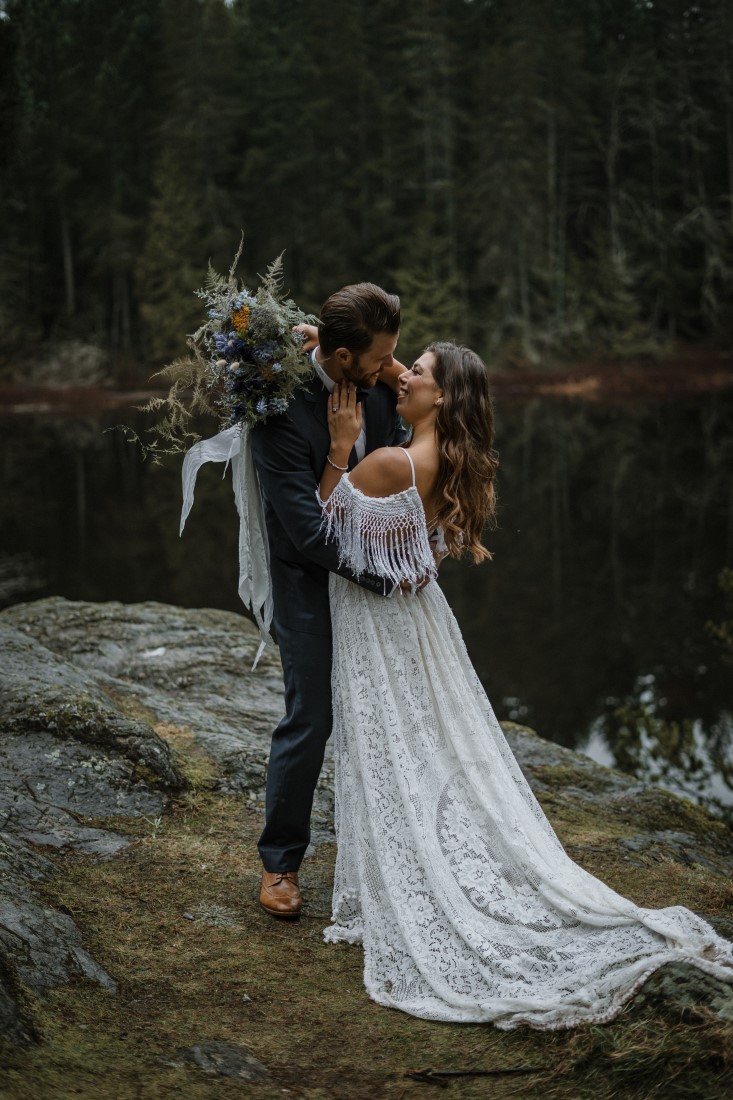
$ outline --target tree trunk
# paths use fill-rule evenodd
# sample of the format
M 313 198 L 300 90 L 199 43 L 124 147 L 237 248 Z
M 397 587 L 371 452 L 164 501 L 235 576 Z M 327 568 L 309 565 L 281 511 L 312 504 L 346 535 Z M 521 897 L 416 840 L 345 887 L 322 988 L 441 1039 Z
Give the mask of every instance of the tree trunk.
M 66 314 L 70 317 L 74 315 L 76 305 L 74 267 L 70 229 L 65 204 L 62 200 L 60 211 L 60 226 L 63 264 Z
M 606 154 L 606 164 L 608 207 L 608 219 L 612 262 L 616 268 L 620 268 L 622 263 L 622 253 L 620 237 L 619 218 L 616 184 L 616 165 L 620 144 L 620 114 L 619 101 L 622 75 L 619 75 L 614 88 L 611 109 L 608 143 Z

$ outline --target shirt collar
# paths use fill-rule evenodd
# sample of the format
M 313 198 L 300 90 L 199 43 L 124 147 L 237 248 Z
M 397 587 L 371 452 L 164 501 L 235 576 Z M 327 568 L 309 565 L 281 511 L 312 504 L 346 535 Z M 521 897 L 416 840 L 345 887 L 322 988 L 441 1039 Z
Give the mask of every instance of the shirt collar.
M 333 393 L 336 384 L 334 380 L 329 377 L 318 360 L 316 354 L 319 349 L 318 346 L 311 351 L 311 358 L 316 374 L 324 384 L 329 393 Z

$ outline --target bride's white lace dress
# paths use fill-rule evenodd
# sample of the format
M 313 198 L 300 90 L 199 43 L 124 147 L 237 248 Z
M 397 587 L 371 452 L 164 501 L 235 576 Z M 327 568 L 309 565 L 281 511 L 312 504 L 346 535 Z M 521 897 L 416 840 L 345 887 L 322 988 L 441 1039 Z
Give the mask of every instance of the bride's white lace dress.
M 332 923 L 325 931 L 326 940 L 363 943 L 365 988 L 375 1001 L 429 1019 L 557 1028 L 610 1019 L 654 970 L 667 962 L 690 962 L 711 975 L 733 982 L 733 946 L 686 908 L 641 909 L 572 862 L 562 847 L 516 763 L 468 657 L 457 623 L 436 580 L 417 594 L 384 599 L 332 573 L 330 583 L 334 659 L 333 672 L 337 854 Z M 326 516 L 331 537 L 338 537 L 343 560 L 358 570 L 373 568 L 394 578 L 414 579 L 433 567 L 422 504 L 415 487 L 387 498 L 367 498 L 344 477 L 332 495 Z

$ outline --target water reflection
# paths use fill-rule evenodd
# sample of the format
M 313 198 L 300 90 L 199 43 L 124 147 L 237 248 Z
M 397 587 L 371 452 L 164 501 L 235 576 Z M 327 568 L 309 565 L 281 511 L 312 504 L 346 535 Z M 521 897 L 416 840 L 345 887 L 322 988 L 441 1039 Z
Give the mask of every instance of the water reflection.
M 496 561 L 479 568 L 447 562 L 440 581 L 460 621 L 473 661 L 500 716 L 525 721 L 559 743 L 581 747 L 621 767 L 730 808 L 733 804 L 731 671 L 706 623 L 726 617 L 716 577 L 733 555 L 733 396 L 718 396 L 632 407 L 608 407 L 546 399 L 506 405 L 498 410 L 498 438 L 502 462 L 500 527 L 488 537 Z M 196 506 L 182 541 L 177 535 L 180 502 L 179 463 L 164 469 L 144 463 L 120 433 L 101 434 L 120 414 L 105 418 L 11 418 L 4 420 L 0 453 L 2 556 L 0 563 L 0 602 L 9 603 L 51 593 L 82 599 L 151 600 L 237 610 L 237 531 L 230 486 L 213 467 L 201 470 Z
M 443 585 L 462 622 L 473 659 L 492 699 L 503 700 L 504 713 L 528 722 L 556 741 L 577 746 L 591 740 L 591 752 L 603 744 L 620 766 L 651 778 L 650 752 L 632 754 L 622 746 L 642 737 L 644 720 L 630 721 L 630 708 L 643 708 L 640 685 L 651 676 L 655 685 L 655 720 L 682 728 L 693 721 L 713 757 L 716 774 L 721 775 L 730 753 L 731 674 L 705 624 L 722 616 L 718 574 L 733 554 L 733 400 L 728 396 L 635 407 L 602 408 L 569 402 L 535 402 L 502 411 L 500 423 L 502 526 L 490 539 L 497 557 L 481 579 L 446 570 Z M 727 782 L 716 800 L 733 803 Z M 671 740 L 656 736 L 660 749 Z

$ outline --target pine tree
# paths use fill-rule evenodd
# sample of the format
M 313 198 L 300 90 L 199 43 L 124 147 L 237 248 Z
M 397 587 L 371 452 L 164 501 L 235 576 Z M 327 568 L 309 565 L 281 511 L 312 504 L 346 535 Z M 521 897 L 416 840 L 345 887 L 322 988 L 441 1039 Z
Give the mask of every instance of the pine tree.
M 139 260 L 136 272 L 141 314 L 144 324 L 146 354 L 153 363 L 160 364 L 186 352 L 186 335 L 197 329 L 201 316 L 201 304 L 193 293 L 203 281 L 206 259 L 200 250 L 203 233 L 198 197 L 179 161 L 169 152 L 163 152 L 158 161 L 153 181 L 154 194 L 148 218 L 146 244 Z
M 398 354 L 407 363 L 412 362 L 429 343 L 444 340 L 460 340 L 461 336 L 459 323 L 460 295 L 457 275 L 451 271 L 450 245 L 446 238 L 438 235 L 431 219 L 427 216 L 416 226 L 411 242 L 402 258 L 402 265 L 392 272 L 393 283 L 401 298 L 401 324 Z
M 156 157 L 154 163 L 151 197 L 145 227 L 145 238 L 136 267 L 136 284 L 146 350 L 158 364 L 185 351 L 185 337 L 199 324 L 201 307 L 193 292 L 202 284 L 209 258 L 219 267 L 228 266 L 241 228 L 229 198 L 229 183 L 235 159 L 237 104 L 231 100 L 229 84 L 217 74 L 233 72 L 238 63 L 228 10 L 220 0 L 162 0 L 160 15 L 161 54 L 158 72 L 158 90 L 163 108 L 155 134 Z

